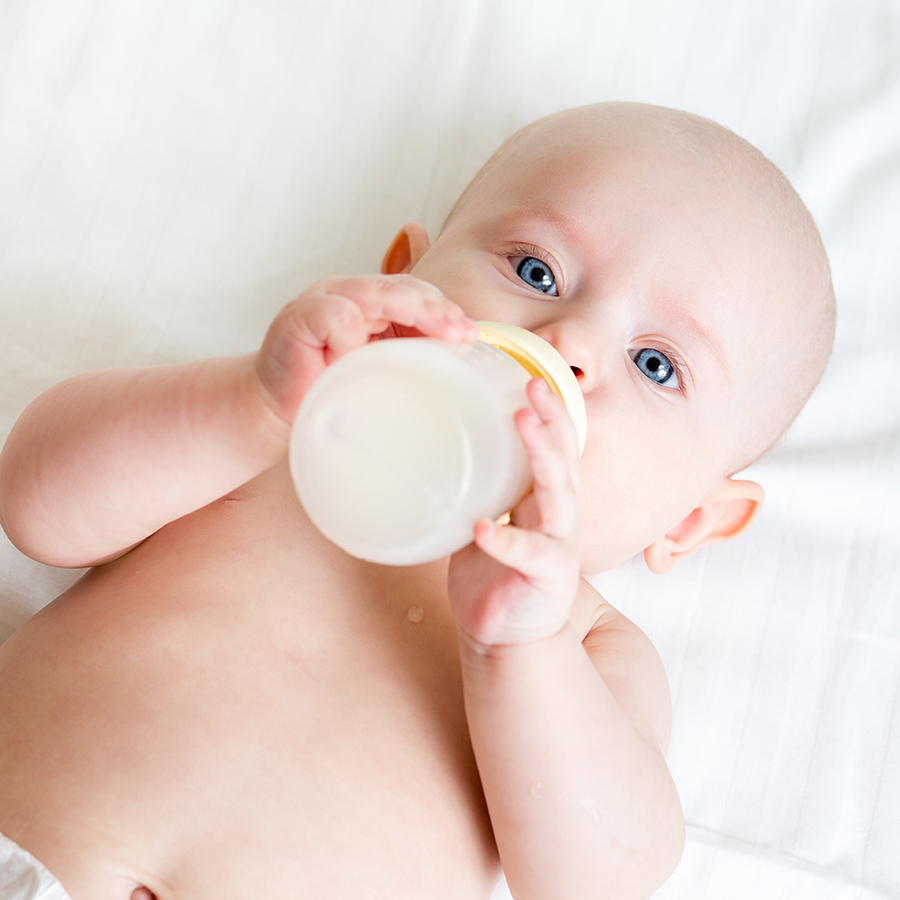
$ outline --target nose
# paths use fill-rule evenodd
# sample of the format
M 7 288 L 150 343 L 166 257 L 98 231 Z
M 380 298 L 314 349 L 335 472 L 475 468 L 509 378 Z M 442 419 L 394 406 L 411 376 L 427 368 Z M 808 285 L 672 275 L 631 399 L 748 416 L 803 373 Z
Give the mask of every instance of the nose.
M 590 345 L 590 333 L 585 323 L 580 323 L 575 320 L 558 319 L 533 329 L 533 333 L 550 343 L 560 354 L 568 364 L 583 390 L 587 388 L 594 373 L 595 366 L 593 358 L 593 351 Z

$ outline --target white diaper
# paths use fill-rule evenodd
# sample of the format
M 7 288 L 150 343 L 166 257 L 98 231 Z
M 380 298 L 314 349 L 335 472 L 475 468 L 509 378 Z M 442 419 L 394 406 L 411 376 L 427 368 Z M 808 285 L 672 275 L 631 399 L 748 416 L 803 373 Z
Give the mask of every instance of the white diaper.
M 12 841 L 0 834 L 0 900 L 72 900 L 59 882 L 39 861 Z

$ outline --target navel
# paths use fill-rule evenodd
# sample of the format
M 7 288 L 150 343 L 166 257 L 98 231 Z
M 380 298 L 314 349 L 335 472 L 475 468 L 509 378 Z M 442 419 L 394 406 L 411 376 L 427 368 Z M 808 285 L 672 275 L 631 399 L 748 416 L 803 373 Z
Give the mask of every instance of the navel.
M 147 888 L 143 886 L 139 886 L 133 890 L 130 896 L 130 900 L 156 900 L 156 895 Z

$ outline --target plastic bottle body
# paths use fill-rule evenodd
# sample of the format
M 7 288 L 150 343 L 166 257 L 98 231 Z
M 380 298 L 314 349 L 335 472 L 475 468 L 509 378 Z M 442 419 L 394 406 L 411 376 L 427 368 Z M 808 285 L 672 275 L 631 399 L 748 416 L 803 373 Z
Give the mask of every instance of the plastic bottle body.
M 353 556 L 382 564 L 413 565 L 444 557 L 471 542 L 474 522 L 482 516 L 496 518 L 511 509 L 530 487 L 531 476 L 527 457 L 513 422 L 514 411 L 528 404 L 524 390 L 531 374 L 504 351 L 485 343 L 452 344 L 429 338 L 406 338 L 372 342 L 335 361 L 312 385 L 298 411 L 291 438 L 290 465 L 297 492 L 309 517 L 325 536 Z

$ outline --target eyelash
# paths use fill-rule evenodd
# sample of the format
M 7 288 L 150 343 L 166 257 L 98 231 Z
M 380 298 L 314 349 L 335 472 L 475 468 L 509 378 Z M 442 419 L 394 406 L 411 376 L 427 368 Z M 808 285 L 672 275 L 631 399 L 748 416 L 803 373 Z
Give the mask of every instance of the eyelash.
M 642 344 L 628 353 L 633 363 L 638 355 L 644 349 L 654 350 L 662 354 L 673 364 L 677 378 L 678 388 L 668 388 L 661 385 L 654 385 L 652 381 L 646 379 L 654 389 L 665 391 L 673 391 L 684 394 L 687 383 L 687 365 L 676 352 L 669 347 L 665 347 L 653 342 Z
M 525 257 L 533 257 L 540 260 L 550 269 L 555 281 L 558 293 L 562 294 L 562 286 L 560 278 L 557 273 L 558 268 L 556 263 L 547 253 L 536 246 L 527 244 L 516 244 L 504 251 L 504 254 L 511 263 L 515 260 Z

